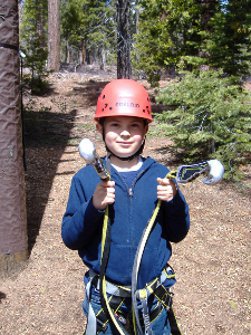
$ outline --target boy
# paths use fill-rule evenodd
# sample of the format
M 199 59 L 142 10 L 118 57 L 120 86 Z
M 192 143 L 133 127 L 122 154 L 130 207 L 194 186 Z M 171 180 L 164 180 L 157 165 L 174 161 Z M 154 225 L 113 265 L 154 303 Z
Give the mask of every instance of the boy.
M 136 81 L 128 79 L 120 79 L 112 81 L 105 86 L 98 99 L 95 117 L 97 131 L 101 133 L 107 150 L 107 156 L 102 160 L 110 174 L 110 180 L 101 181 L 92 165 L 88 165 L 77 172 L 72 181 L 67 207 L 62 224 L 62 238 L 67 247 L 77 250 L 84 263 L 89 269 L 84 279 L 87 290 L 83 308 L 88 317 L 86 335 L 103 334 L 144 334 L 167 335 L 172 333 L 169 318 L 171 311 L 171 297 L 170 288 L 175 282 L 174 272 L 167 263 L 172 255 L 170 242 L 179 242 L 186 236 L 190 225 L 188 205 L 174 181 L 167 178 L 168 169 L 150 157 L 144 158 L 141 154 L 143 150 L 148 126 L 152 120 L 150 100 L 146 89 Z M 132 274 L 135 270 L 135 260 L 138 256 L 137 248 L 159 199 L 161 204 L 149 237 L 143 246 L 143 254 L 137 274 L 137 298 L 131 297 Z M 102 243 L 102 227 L 107 208 L 109 208 L 110 229 L 109 234 L 109 250 L 105 269 L 106 287 L 104 295 L 100 276 L 103 262 Z M 109 309 L 106 305 L 108 301 L 112 311 L 109 316 Z M 147 292 L 145 297 L 141 292 Z

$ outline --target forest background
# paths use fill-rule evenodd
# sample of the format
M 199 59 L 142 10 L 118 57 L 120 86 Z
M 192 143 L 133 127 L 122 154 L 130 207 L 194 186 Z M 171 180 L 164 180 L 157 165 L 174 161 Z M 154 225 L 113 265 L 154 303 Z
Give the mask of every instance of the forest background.
M 184 242 L 174 247 L 173 264 L 177 272 L 175 307 L 179 321 L 185 334 L 250 334 L 250 146 L 251 140 L 250 121 L 250 0 L 238 1 L 156 1 L 45 1 L 19 0 L 20 34 L 21 86 L 24 151 L 23 163 L 25 171 L 27 202 L 27 232 L 24 223 L 20 228 L 15 220 L 18 212 L 12 204 L 0 214 L 8 213 L 7 221 L 1 220 L 0 229 L 5 228 L 6 237 L 1 234 L 1 258 L 6 262 L 7 276 L 1 281 L 0 296 L 0 334 L 82 334 L 85 322 L 81 312 L 83 266 L 76 254 L 66 249 L 60 237 L 60 224 L 66 202 L 71 177 L 83 164 L 76 150 L 78 142 L 83 135 L 95 141 L 102 153 L 102 141 L 96 136 L 92 121 L 97 96 L 106 82 L 116 77 L 135 78 L 144 84 L 150 92 L 155 117 L 147 141 L 146 155 L 150 154 L 164 164 L 174 168 L 181 163 L 217 158 L 223 162 L 225 169 L 224 182 L 209 189 L 196 181 L 182 189 L 190 205 L 192 220 L 191 232 Z M 30 258 L 16 268 L 11 262 L 14 258 L 6 236 L 11 238 L 11 246 L 16 244 L 14 231 L 20 231 Z M 1 168 L 1 199 L 9 197 L 3 186 L 9 190 L 5 177 L 14 170 L 12 164 L 10 169 Z M 9 147 L 1 153 L 1 163 L 18 161 L 12 150 L 5 160 L 4 154 L 9 152 Z M 0 47 L 1 55 L 16 55 L 15 50 Z M 17 0 L 0 1 L 2 10 Z M 12 99 L 10 82 L 3 92 Z M 4 130 L 20 123 L 10 121 Z M 9 144 L 1 131 L 2 143 Z M 4 23 L 1 9 L 0 29 Z M 1 75 L 6 72 L 2 66 Z M 4 119 L 1 113 L 1 127 Z M 12 116 L 13 111 L 5 115 Z
M 177 156 L 182 156 L 183 161 L 219 158 L 225 165 L 226 172 L 225 179 L 238 180 L 243 176 L 239 167 L 246 164 L 250 158 L 250 96 L 243 86 L 250 73 L 251 17 L 251 0 L 235 1 L 201 0 L 139 1 L 90 1 L 86 0 L 50 1 L 24 0 L 20 6 L 20 41 L 21 49 L 24 53 L 23 66 L 31 69 L 30 87 L 34 94 L 44 86 L 47 71 L 57 71 L 64 69 L 79 71 L 85 66 L 98 66 L 100 70 L 116 66 L 118 78 L 128 78 L 145 79 L 154 87 L 158 87 L 160 80 L 166 77 L 173 78 L 172 85 L 165 90 L 155 90 L 154 99 L 162 106 L 162 113 L 155 118 L 160 125 L 158 132 L 172 139 L 174 143 L 174 150 Z

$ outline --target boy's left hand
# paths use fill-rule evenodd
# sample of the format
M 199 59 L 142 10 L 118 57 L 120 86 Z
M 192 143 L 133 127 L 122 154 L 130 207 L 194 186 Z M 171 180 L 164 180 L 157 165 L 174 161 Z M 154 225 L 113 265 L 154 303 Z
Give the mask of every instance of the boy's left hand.
M 157 188 L 157 197 L 159 200 L 166 201 L 170 201 L 173 199 L 177 192 L 177 187 L 175 183 L 171 179 L 167 178 L 157 178 L 158 185 Z

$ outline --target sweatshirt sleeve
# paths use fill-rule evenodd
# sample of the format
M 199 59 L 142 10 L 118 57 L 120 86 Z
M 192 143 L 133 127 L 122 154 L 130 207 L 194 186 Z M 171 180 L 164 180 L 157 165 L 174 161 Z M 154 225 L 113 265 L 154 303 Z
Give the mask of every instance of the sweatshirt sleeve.
M 181 191 L 179 189 L 175 197 L 171 201 L 165 202 L 163 204 L 166 220 L 166 229 L 167 239 L 172 242 L 179 242 L 184 239 L 188 232 L 190 227 L 190 222 L 189 207 Z
M 95 208 L 92 203 L 92 195 L 88 198 L 85 193 L 83 187 L 79 182 L 77 178 L 73 177 L 70 189 L 68 201 L 66 211 L 63 217 L 61 231 L 62 238 L 66 246 L 71 249 L 75 250 L 84 248 L 90 241 L 93 235 L 97 232 L 98 228 L 102 225 L 103 215 L 104 215 L 103 211 L 100 211 Z

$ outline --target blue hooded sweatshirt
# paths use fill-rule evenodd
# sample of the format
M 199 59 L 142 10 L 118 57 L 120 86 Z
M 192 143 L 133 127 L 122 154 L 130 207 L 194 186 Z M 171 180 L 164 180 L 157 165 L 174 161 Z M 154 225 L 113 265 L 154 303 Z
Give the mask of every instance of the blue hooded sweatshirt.
M 117 171 L 111 166 L 111 179 L 115 181 L 115 202 L 110 208 L 111 232 L 111 239 L 109 259 L 106 271 L 106 279 L 121 285 L 131 285 L 132 270 L 136 251 L 144 229 L 152 215 L 157 203 L 157 177 L 164 178 L 169 171 L 165 166 L 148 157 L 143 159 L 143 163 L 130 189 Z M 62 222 L 62 237 L 65 244 L 70 249 L 77 250 L 85 265 L 96 273 L 100 272 L 101 237 L 104 212 L 96 209 L 92 203 L 92 196 L 100 180 L 93 166 L 87 165 L 76 173 L 72 180 L 67 207 Z M 173 200 L 167 202 L 163 201 L 152 231 L 145 248 L 138 276 L 138 287 L 143 288 L 149 282 L 160 275 L 170 258 L 172 251 L 170 242 L 179 242 L 187 235 L 190 223 L 188 206 L 182 194 L 179 190 Z

